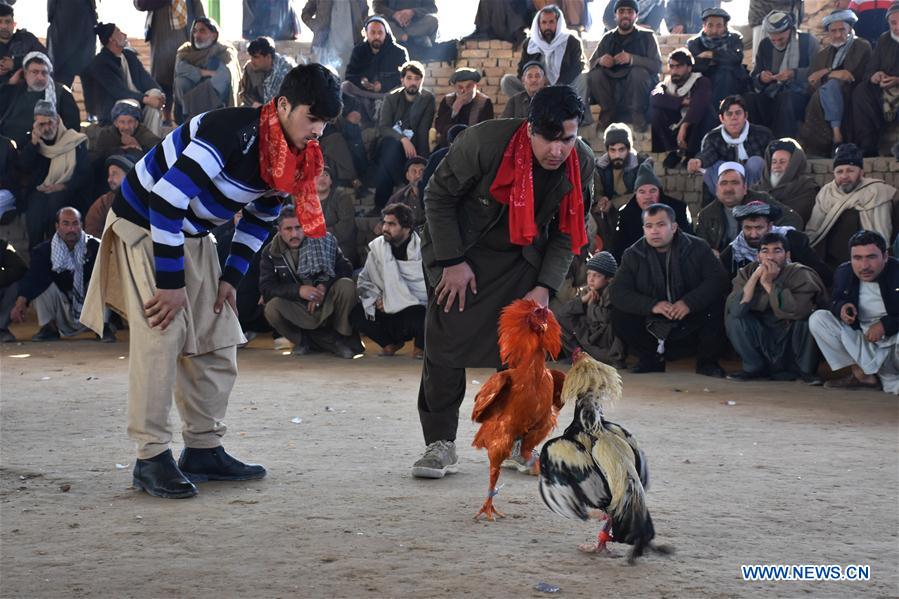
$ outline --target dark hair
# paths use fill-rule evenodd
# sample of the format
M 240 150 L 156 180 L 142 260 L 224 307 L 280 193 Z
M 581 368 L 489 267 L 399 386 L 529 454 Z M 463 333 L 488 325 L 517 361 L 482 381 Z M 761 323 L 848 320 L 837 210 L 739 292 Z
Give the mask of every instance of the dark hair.
M 247 50 L 249 55 L 254 56 L 260 55 L 269 56 L 273 56 L 275 53 L 275 46 L 274 41 L 272 38 L 265 36 L 260 36 L 249 43 Z
M 761 237 L 759 244 L 759 248 L 765 245 L 780 243 L 785 252 L 791 251 L 789 239 L 783 234 L 775 232 L 768 232 Z
M 412 72 L 420 77 L 424 78 L 425 66 L 420 62 L 415 60 L 411 60 L 406 62 L 400 67 L 400 71 L 401 77 L 404 77 L 408 71 L 412 71 Z
M 81 213 L 77 208 L 70 206 L 65 206 L 56 211 L 55 218 L 55 223 L 59 224 L 61 214 L 66 211 L 74 212 L 77 216 L 79 221 L 82 221 L 82 217 Z
M 728 108 L 734 105 L 739 105 L 744 111 L 748 113 L 748 110 L 745 101 L 741 95 L 730 95 L 723 98 L 720 103 L 718 112 L 719 116 L 724 115 Z
M 530 105 L 528 120 L 532 128 L 532 132 L 548 140 L 555 140 L 561 138 L 564 132 L 563 123 L 574 118 L 579 122 L 583 116 L 586 109 L 583 102 L 571 86 L 563 85 L 557 85 L 543 88 L 533 98 Z
M 875 245 L 882 253 L 886 253 L 887 244 L 883 236 L 878 232 L 870 230 L 859 230 L 850 237 L 848 245 L 851 253 L 851 247 L 866 245 Z
M 299 105 L 308 105 L 310 114 L 324 120 L 331 120 L 340 115 L 342 106 L 339 81 L 335 75 L 321 64 L 312 63 L 297 66 L 290 70 L 285 77 L 278 93 L 278 97 L 284 96 L 294 109 Z
M 283 220 L 289 218 L 297 218 L 295 206 L 289 202 L 282 205 L 281 209 L 276 221 L 279 228 Z
M 394 215 L 402 228 L 411 229 L 414 225 L 414 215 L 412 209 L 407 205 L 403 203 L 392 203 L 384 207 L 381 212 L 382 218 L 387 215 Z
M 14 11 L 13 7 L 2 2 L 0 2 L 0 17 L 14 17 Z
M 676 223 L 676 215 L 673 208 L 665 204 L 660 203 L 656 203 L 647 207 L 642 214 L 641 220 L 648 216 L 653 216 L 661 212 L 665 212 L 670 222 Z
M 681 65 L 686 65 L 694 66 L 694 58 L 686 48 L 681 47 L 676 49 L 669 53 L 668 58 L 669 61 L 673 61 Z
M 557 6 L 553 4 L 548 4 L 542 8 L 539 12 L 551 12 L 555 14 L 558 22 L 562 16 L 562 10 Z M 539 18 L 538 21 L 539 23 Z

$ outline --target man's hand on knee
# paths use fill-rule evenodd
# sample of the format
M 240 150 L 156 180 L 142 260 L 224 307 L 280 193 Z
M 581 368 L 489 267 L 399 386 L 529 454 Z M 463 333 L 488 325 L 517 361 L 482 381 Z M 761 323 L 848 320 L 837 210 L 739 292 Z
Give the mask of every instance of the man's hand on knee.
M 219 282 L 217 298 L 214 307 L 214 312 L 217 314 L 221 313 L 226 300 L 236 315 L 237 314 L 236 297 L 236 290 L 231 284 L 221 279 Z
M 151 328 L 155 328 L 158 326 L 161 330 L 165 330 L 175 317 L 179 311 L 187 306 L 187 297 L 185 288 L 177 289 L 158 289 L 152 298 L 144 304 L 146 318 L 147 318 Z

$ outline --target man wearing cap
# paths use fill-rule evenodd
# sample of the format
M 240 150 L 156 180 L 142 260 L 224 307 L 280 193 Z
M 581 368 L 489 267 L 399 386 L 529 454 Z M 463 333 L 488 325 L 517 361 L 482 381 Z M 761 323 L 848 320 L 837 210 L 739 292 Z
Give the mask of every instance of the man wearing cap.
M 681 161 L 691 158 L 699 151 L 701 141 L 706 133 L 715 126 L 714 113 L 711 107 L 712 89 L 710 80 L 699 73 L 693 72 L 693 58 L 686 48 L 680 48 L 671 52 L 668 56 L 669 73 L 652 91 L 650 99 L 650 110 L 652 126 L 652 150 L 656 153 L 668 153 L 663 163 L 666 168 L 672 169 L 679 165 Z
M 728 338 L 741 358 L 742 370 L 728 374 L 728 380 L 743 381 L 768 378 L 778 381 L 793 381 L 799 376 L 807 384 L 818 385 L 823 383 L 816 373 L 820 357 L 809 329 L 808 317 L 817 309 L 827 307 L 828 297 L 825 284 L 814 270 L 796 261 L 792 261 L 790 240 L 781 233 L 769 232 L 758 239 L 757 257 L 738 270 L 733 282 L 733 289 L 726 301 L 725 326 Z
M 875 231 L 891 243 L 899 228 L 899 190 L 881 180 L 865 177 L 862 151 L 855 144 L 847 143 L 836 148 L 833 163 L 834 180 L 823 186 L 817 196 L 810 219 L 806 224 L 805 232 L 809 237 L 812 247 L 816 249 L 830 267 L 834 268 L 849 260 L 848 240 L 859 229 Z
M 773 11 L 765 17 L 764 28 L 767 38 L 761 42 L 754 58 L 754 67 L 750 75 L 754 92 L 747 94 L 749 110 L 753 120 L 772 129 L 775 137 L 796 137 L 800 124 L 803 120 L 810 95 L 808 79 L 812 62 L 819 49 L 818 39 L 808 33 L 799 33 L 792 14 L 779 11 Z
M 46 55 L 47 50 L 33 34 L 24 29 L 17 29 L 13 6 L 0 2 L 0 85 L 5 84 L 15 72 L 23 67 L 23 57 L 32 52 L 38 52 Z
M 364 126 L 374 125 L 376 121 L 376 102 L 383 99 L 386 94 L 401 85 L 401 68 L 409 59 L 406 48 L 394 42 L 390 27 L 384 18 L 376 15 L 368 18 L 365 22 L 365 40 L 354 47 L 347 66 L 345 80 L 342 85 L 343 94 L 351 96 L 359 103 Z
M 730 15 L 723 9 L 715 7 L 702 10 L 702 31 L 688 40 L 687 46 L 695 61 L 693 71 L 711 79 L 713 85 L 712 104 L 716 107 L 724 97 L 745 93 L 749 86 L 749 74 L 744 64 L 743 39 L 739 32 L 728 29 Z
M 141 123 L 142 112 L 137 100 L 130 99 L 117 101 L 113 106 L 111 112 L 112 123 L 99 129 L 97 136 L 91 145 L 89 153 L 95 172 L 101 167 L 106 168 L 103 164 L 108 157 L 114 154 L 132 154 L 139 158 L 162 140 Z
M 194 116 L 216 108 L 237 106 L 237 94 L 240 77 L 237 50 L 228 42 L 223 43 L 219 42 L 219 24 L 211 17 L 199 17 L 194 21 L 191 31 L 191 39 L 180 47 L 176 55 L 174 86 L 176 109 L 175 115 L 179 122 L 185 122 Z
M 435 115 L 435 98 L 431 92 L 423 88 L 425 70 L 423 65 L 416 61 L 409 61 L 401 67 L 401 86 L 387 94 L 381 107 L 379 123 L 379 140 L 376 154 L 377 160 L 377 167 L 375 197 L 375 209 L 380 216 L 380 209 L 385 206 L 396 185 L 402 182 L 403 165 L 409 160 L 417 156 L 425 158 L 430 154 L 429 133 Z
M 83 225 L 85 232 L 99 239 L 102 235 L 107 216 L 120 186 L 127 174 L 134 168 L 135 160 L 132 156 L 124 154 L 114 154 L 105 159 L 106 179 L 109 190 L 97 198 L 90 206 L 85 216 Z
M 716 200 L 704 207 L 696 217 L 696 235 L 704 239 L 716 254 L 724 250 L 740 233 L 740 227 L 733 212 L 736 207 L 753 201 L 760 201 L 777 207 L 782 215 L 776 220 L 776 225 L 789 226 L 799 230 L 803 229 L 803 222 L 796 212 L 773 199 L 768 194 L 748 189 L 744 167 L 737 162 L 724 162 L 718 169 L 717 181 L 715 191 Z
M 667 0 L 665 19 L 669 34 L 695 34 L 703 29 L 703 22 L 709 12 L 714 11 L 725 12 L 720 8 L 721 0 Z
M 520 77 L 520 82 L 523 89 L 510 97 L 505 106 L 501 118 L 526 118 L 529 110 L 531 100 L 536 93 L 548 84 L 546 79 L 544 67 L 542 63 L 536 61 L 532 61 L 525 64 L 522 69 Z M 504 78 L 508 76 L 504 74 Z
M 24 57 L 22 68 L 16 71 L 6 84 L 0 85 L 0 134 L 13 140 L 20 149 L 27 141 L 32 127 L 35 104 L 41 99 L 53 105 L 68 129 L 80 130 L 80 112 L 70 90 L 63 85 L 56 85 L 52 78 L 53 66 L 48 57 L 40 52 L 31 52 Z
M 263 36 L 255 39 L 248 44 L 247 51 L 250 57 L 249 61 L 245 64 L 239 86 L 238 96 L 240 105 L 258 107 L 268 102 L 276 95 L 285 76 L 295 65 L 294 59 L 276 52 L 273 39 Z
M 139 103 L 143 112 L 141 120 L 155 135 L 159 135 L 162 122 L 161 112 L 166 99 L 161 87 L 144 67 L 136 51 L 129 47 L 127 35 L 112 23 L 100 23 L 94 28 L 103 47 L 88 67 L 88 78 L 92 91 L 92 105 L 89 110 L 97 116 L 101 125 L 108 125 L 112 120 L 111 112 L 116 101 L 124 99 L 133 99 Z
M 588 79 L 592 99 L 599 104 L 601 110 L 597 130 L 603 130 L 613 121 L 629 122 L 640 128 L 646 126 L 650 91 L 657 82 L 662 64 L 658 44 L 652 31 L 636 26 L 638 7 L 636 0 L 615 0 L 615 18 L 618 26 L 604 34 L 591 57 Z
M 51 233 L 54 216 L 59 209 L 65 206 L 81 205 L 84 201 L 83 195 L 90 183 L 91 171 L 86 135 L 65 127 L 52 104 L 44 100 L 39 100 L 34 107 L 33 123 L 30 137 L 19 150 L 19 165 L 27 177 L 24 209 L 30 249 L 40 243 Z
M 518 66 L 517 75 L 507 74 L 501 78 L 501 89 L 510 98 L 525 90 L 523 82 L 527 65 L 535 62 L 544 66 L 547 85 L 571 85 L 582 98 L 587 98 L 587 89 L 582 42 L 577 33 L 567 28 L 562 11 L 558 6 L 550 4 L 538 11 L 534 17 L 526 44 L 524 44 Z
M 877 156 L 879 151 L 878 147 L 881 134 L 886 124 L 895 122 L 899 103 L 899 2 L 893 2 L 887 11 L 889 30 L 881 35 L 878 39 L 863 79 L 854 89 L 852 103 L 854 137 L 856 142 L 862 149 L 865 156 Z
M 829 39 L 829 45 L 818 52 L 811 64 L 808 81 L 813 91 L 801 130 L 801 137 L 811 152 L 830 157 L 833 148 L 847 140 L 849 135 L 846 125 L 849 115 L 851 97 L 856 84 L 864 80 L 864 76 L 871 57 L 871 48 L 868 41 L 855 35 L 852 27 L 858 19 L 850 9 L 832 11 L 822 22 Z
M 617 213 L 617 222 L 609 249 L 616 259 L 620 259 L 626 249 L 643 237 L 642 212 L 654 204 L 663 204 L 672 208 L 675 214 L 675 220 L 679 231 L 693 235 L 692 218 L 686 203 L 670 196 L 663 191 L 661 182 L 655 174 L 652 162 L 647 160 L 638 166 L 633 196 Z
M 761 179 L 750 187 L 756 190 L 767 193 L 779 202 L 795 210 L 804 222 L 808 222 L 820 187 L 812 176 L 808 174 L 808 165 L 806 155 L 802 147 L 795 139 L 784 138 L 770 142 L 765 152 L 765 168 Z
M 661 24 L 666 15 L 666 0 L 637 0 L 636 17 L 634 22 L 642 27 L 650 30 L 657 35 L 661 32 Z M 615 28 L 617 24 L 617 2 L 614 0 L 610 0 L 603 11 L 602 20 L 607 31 Z
M 432 46 L 435 41 L 439 23 L 437 16 L 438 11 L 435 0 L 373 0 L 372 9 L 376 15 L 381 15 L 386 19 L 397 38 L 404 46 L 412 45 L 419 51 Z
M 565 303 L 563 307 L 556 315 L 562 328 L 564 349 L 570 356 L 577 347 L 586 352 L 595 359 L 620 368 L 626 368 L 624 344 L 613 332 L 611 318 L 612 309 L 609 288 L 618 268 L 617 262 L 613 255 L 607 251 L 601 251 L 586 260 L 587 277 L 585 286 L 578 290 L 578 295 Z
M 774 11 L 779 11 L 791 14 L 795 20 L 799 20 L 802 4 L 799 0 L 749 0 L 748 15 L 748 24 L 751 29 L 752 35 L 752 43 L 751 56 L 755 57 L 757 53 L 759 45 L 766 37 L 764 23 L 767 15 Z
M 420 182 L 422 178 L 428 161 L 424 157 L 416 156 L 407 161 L 404 168 L 404 178 L 407 183 L 398 189 L 388 200 L 387 204 L 403 204 L 411 209 L 414 228 L 418 230 L 424 225 L 425 219 L 424 207 L 421 198 Z
M 457 124 L 471 126 L 494 118 L 493 102 L 488 96 L 478 90 L 478 83 L 481 79 L 481 73 L 473 68 L 459 67 L 450 78 L 450 84 L 454 86 L 455 91 L 446 94 L 439 104 L 434 125 L 437 135 L 437 147 L 443 147 L 447 145 L 446 134 L 450 127 Z
M 775 233 L 781 235 L 788 241 L 790 260 L 802 264 L 815 271 L 827 287 L 831 285 L 833 277 L 833 271 L 821 259 L 810 246 L 807 236 L 802 232 L 790 226 L 783 226 L 774 224 L 782 217 L 779 207 L 757 200 L 733 208 L 733 216 L 737 221 L 740 232 L 721 253 L 719 257 L 725 269 L 733 276 L 743 267 L 757 260 L 760 246 L 760 240 L 769 233 Z

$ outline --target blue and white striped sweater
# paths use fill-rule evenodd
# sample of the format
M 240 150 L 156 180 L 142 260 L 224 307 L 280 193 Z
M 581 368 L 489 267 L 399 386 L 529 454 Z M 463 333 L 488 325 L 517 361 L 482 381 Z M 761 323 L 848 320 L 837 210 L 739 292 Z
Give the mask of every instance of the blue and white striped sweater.
M 254 255 L 262 246 L 286 196 L 268 189 L 259 175 L 258 142 L 259 108 L 230 108 L 201 114 L 171 132 L 139 161 L 123 182 L 112 208 L 116 214 L 149 229 L 153 241 L 157 288 L 179 288 L 184 286 L 183 237 L 205 235 L 213 228 L 231 219 L 240 210 L 242 217 L 235 230 L 231 252 L 226 262 L 222 278 L 236 287 Z

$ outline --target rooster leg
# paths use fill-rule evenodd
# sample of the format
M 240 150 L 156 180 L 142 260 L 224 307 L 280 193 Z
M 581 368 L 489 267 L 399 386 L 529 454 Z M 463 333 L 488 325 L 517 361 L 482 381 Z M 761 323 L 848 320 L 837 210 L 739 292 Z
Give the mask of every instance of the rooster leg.
M 610 530 L 612 525 L 611 519 L 608 515 L 604 514 L 599 518 L 603 521 L 603 525 L 599 532 L 595 543 L 591 543 L 579 544 L 578 549 L 583 552 L 588 553 L 610 554 L 607 543 L 613 540 Z
M 500 468 L 491 463 L 490 470 L 490 483 L 488 493 L 488 497 L 479 511 L 474 518 L 476 521 L 483 513 L 489 521 L 495 521 L 496 517 L 502 518 L 505 516 L 494 508 L 493 503 L 493 498 L 498 492 L 496 486 L 500 473 Z

